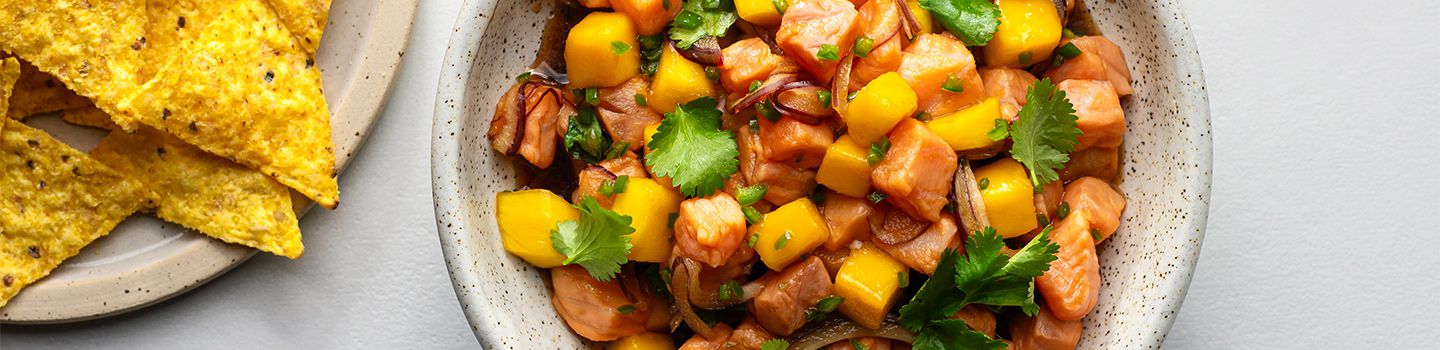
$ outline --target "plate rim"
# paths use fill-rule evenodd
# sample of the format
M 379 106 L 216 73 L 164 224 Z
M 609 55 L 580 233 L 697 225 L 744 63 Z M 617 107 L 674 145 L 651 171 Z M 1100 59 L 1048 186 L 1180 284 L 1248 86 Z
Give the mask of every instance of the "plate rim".
M 84 288 L 119 290 L 127 292 L 113 292 L 113 298 L 104 298 L 99 302 L 77 303 L 58 309 L 43 309 L 52 302 L 31 306 L 25 302 L 23 292 L 0 310 L 0 324 L 27 325 L 59 324 L 91 320 L 119 315 L 152 306 L 188 292 L 225 274 L 257 254 L 256 250 L 206 237 L 197 237 L 177 252 L 136 270 L 102 279 L 84 280 Z M 395 80 L 409 42 L 420 0 L 376 0 L 372 12 L 379 15 L 361 50 L 358 67 L 350 72 L 352 83 L 348 92 L 335 103 L 340 109 L 329 111 L 333 123 L 335 115 L 353 116 L 360 126 L 353 141 L 335 145 L 338 171 L 342 173 L 354 157 L 353 153 L 364 143 L 376 123 Z M 72 299 L 101 300 L 92 293 L 73 292 L 74 285 L 68 285 L 58 293 L 85 294 Z M 164 269 L 159 267 L 173 265 L 186 268 Z M 359 79 L 362 74 L 370 78 Z

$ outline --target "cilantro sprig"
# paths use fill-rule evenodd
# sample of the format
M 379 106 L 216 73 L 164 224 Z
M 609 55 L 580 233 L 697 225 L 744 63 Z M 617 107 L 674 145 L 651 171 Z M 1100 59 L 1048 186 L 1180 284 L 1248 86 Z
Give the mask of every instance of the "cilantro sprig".
M 688 49 L 697 41 L 706 37 L 717 37 L 724 36 L 729 27 L 737 21 L 738 17 L 734 12 L 734 2 L 710 0 L 690 0 L 685 2 L 680 12 L 672 23 L 669 33 L 670 38 L 674 41 L 677 49 Z
M 621 265 L 625 263 L 632 246 L 629 235 L 635 231 L 631 226 L 632 218 L 601 207 L 594 198 L 585 197 L 577 207 L 580 212 L 579 220 L 569 220 L 561 222 L 551 232 L 552 247 L 567 257 L 562 264 L 578 264 L 585 268 L 594 279 L 601 281 L 607 281 L 613 278 L 620 270 Z
M 779 338 L 775 338 L 766 341 L 761 344 L 761 350 L 787 350 L 790 345 L 786 340 Z
M 1030 316 L 1040 311 L 1034 301 L 1034 278 L 1044 273 L 1055 259 L 1059 246 L 1050 241 L 1048 227 L 1012 257 L 1002 253 L 1005 241 L 989 226 L 984 231 L 972 234 L 966 241 L 964 258 L 954 250 L 945 250 L 933 275 L 900 311 L 899 324 L 917 334 L 913 348 L 920 350 L 981 349 L 1005 349 L 1004 343 L 971 329 L 960 320 L 950 318 L 964 306 L 973 304 L 994 307 L 1016 306 Z
M 677 107 L 674 112 L 666 113 L 650 143 L 651 151 L 645 155 L 646 164 L 651 166 L 656 176 L 671 178 L 674 184 L 687 196 L 706 196 L 721 188 L 728 177 L 738 171 L 738 147 L 733 133 L 721 128 L 721 111 L 717 109 L 717 101 L 709 97 L 703 97 Z
M 1037 82 L 1029 88 L 1026 95 L 1027 103 L 1018 113 L 1018 117 L 1013 124 L 998 120 L 994 129 L 987 134 L 995 142 L 1009 136 L 1014 142 L 1010 155 L 1030 170 L 1030 177 L 1036 188 L 1059 179 L 1056 169 L 1063 168 L 1069 160 L 1069 153 L 1075 150 L 1081 132 L 1077 126 L 1077 117 L 1073 106 L 1066 96 L 1064 91 L 1059 89 L 1046 78 Z
M 618 157 L 629 147 L 627 143 L 614 143 L 606 133 L 595 109 L 588 105 L 582 105 L 578 107 L 577 114 L 569 118 L 566 132 L 563 138 L 563 145 L 573 158 L 582 160 L 588 163 L 597 163 L 606 159 Z
M 919 0 L 920 6 L 929 11 L 940 24 L 963 41 L 969 46 L 984 46 L 992 39 L 1000 23 L 1001 12 L 998 6 L 991 0 Z

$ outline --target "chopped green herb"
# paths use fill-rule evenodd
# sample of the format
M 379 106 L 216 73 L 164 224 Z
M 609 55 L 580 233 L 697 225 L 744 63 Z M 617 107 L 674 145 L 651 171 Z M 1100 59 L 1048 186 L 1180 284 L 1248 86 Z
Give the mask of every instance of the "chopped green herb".
M 1077 127 L 1074 107 L 1066 97 L 1065 92 L 1056 88 L 1047 77 L 1035 83 L 1028 91 L 1026 95 L 1027 104 L 1021 108 L 1015 122 L 1009 126 L 1009 134 L 1013 142 L 1011 156 L 1029 169 L 1032 182 L 1037 190 L 1049 182 L 1059 180 L 1059 176 L 1056 170 L 1064 167 L 1069 160 L 1069 153 L 1075 150 L 1081 132 Z
M 658 177 L 669 177 L 682 193 L 688 196 L 705 196 L 721 188 L 728 177 L 738 171 L 738 149 L 733 133 L 721 128 L 721 111 L 717 109 L 717 100 L 705 96 L 680 106 L 670 113 L 666 113 L 650 143 L 650 151 L 645 156 L 645 162 Z
M 839 305 L 846 300 L 842 297 L 832 295 L 819 300 L 814 307 L 808 308 L 806 311 L 806 321 L 812 321 L 817 320 L 829 313 L 834 311 Z
M 675 17 L 669 32 L 669 36 L 674 42 L 676 48 L 681 50 L 688 49 L 697 41 L 706 37 L 720 37 L 725 35 L 729 28 L 739 18 L 732 9 L 727 9 L 718 1 L 691 0 L 685 2 L 680 13 Z
M 942 89 L 949 92 L 954 93 L 960 93 L 964 91 L 964 81 L 956 75 L 952 74 L 946 79 L 942 85 Z
M 746 243 L 747 247 L 754 248 L 758 240 L 758 234 L 751 234 L 748 238 Z M 751 207 L 745 207 L 747 208 L 754 209 Z
M 967 46 L 984 46 L 992 39 L 1000 23 L 1001 12 L 999 7 L 991 0 L 919 0 L 920 7 L 931 12 L 935 20 L 950 32 L 966 43 Z
M 761 81 L 757 80 L 753 80 L 749 86 L 748 90 L 749 92 L 753 92 L 757 90 L 762 86 Z
M 1067 202 L 1062 202 L 1057 209 L 1057 220 L 1062 220 L 1066 218 L 1070 213 L 1070 207 Z
M 874 40 L 868 37 L 862 35 L 857 38 L 853 47 L 853 54 L 857 57 L 863 58 L 868 56 L 874 46 Z
M 641 106 L 643 107 L 648 105 L 648 101 L 645 95 L 638 93 L 634 95 L 634 100 L 637 106 Z
M 517 74 L 516 81 L 519 82 L 524 82 L 529 81 L 533 73 L 528 71 L 527 72 L 523 72 L 518 75 Z
M 775 338 L 764 342 L 761 346 L 761 350 L 789 350 L 790 345 L 787 341 L 781 338 Z
M 1009 131 L 1010 124 L 1004 119 L 994 119 L 995 123 L 994 128 L 987 133 L 987 137 L 994 141 L 1000 141 L 1010 136 Z
M 743 206 L 749 206 L 761 200 L 768 191 L 768 187 L 763 184 L 759 184 L 755 185 L 742 187 L 737 189 L 737 201 Z
M 869 350 L 868 347 L 867 347 L 858 341 L 857 338 L 853 338 L 849 339 L 849 340 L 851 347 L 852 345 L 852 350 Z
M 632 48 L 629 44 L 619 41 L 611 41 L 611 49 L 614 54 L 618 56 L 627 52 Z
M 609 196 L 613 196 L 624 192 L 628 184 L 629 176 L 627 175 L 621 175 L 612 180 L 605 180 L 600 187 L 599 191 L 602 195 Z
M 1044 214 L 1036 213 L 1035 215 L 1037 222 L 1038 226 L 1042 227 L 1047 226 L 1048 226 L 1050 222 L 1048 217 Z
M 788 242 L 788 241 L 792 236 L 792 232 L 787 229 L 781 237 L 777 238 L 773 246 L 775 250 L 780 250 L 784 248 Z
M 624 315 L 629 315 L 633 314 L 636 309 L 637 308 L 633 305 L 627 304 L 628 305 L 623 305 L 617 308 L 618 312 Z
M 1069 59 L 1077 57 L 1082 53 L 1080 49 L 1072 42 L 1061 46 L 1055 52 L 1060 56 Z
M 719 69 L 713 66 L 705 66 L 704 71 L 707 78 L 713 82 L 719 81 L 720 73 Z
M 726 301 L 739 300 L 744 294 L 743 288 L 738 281 L 730 280 L 719 286 L 718 297 L 720 301 Z
M 1025 51 L 1018 55 L 1019 64 L 1023 66 L 1029 66 L 1032 61 L 1033 55 L 1030 51 Z
M 883 200 L 888 196 L 881 192 L 872 192 L 866 197 L 873 203 L 878 203 Z
M 904 288 L 908 287 L 909 281 L 909 271 L 901 271 L 897 273 L 897 278 L 899 282 L 899 287 L 903 289 Z
M 831 44 L 822 44 L 821 48 L 817 51 L 816 57 L 821 60 L 835 61 L 839 59 L 838 54 L 838 49 L 835 45 Z
M 638 39 L 641 49 L 641 56 L 642 60 L 641 69 L 642 73 L 648 76 L 653 76 L 658 68 L 658 62 L 662 52 L 662 45 L 665 39 L 659 35 L 650 35 L 648 36 L 639 36 Z M 671 0 L 666 0 L 667 3 Z
M 590 105 L 598 105 L 599 99 L 599 89 L 594 87 L 590 87 L 583 90 L 585 102 Z
M 883 138 L 878 141 L 870 145 L 867 157 L 867 162 L 871 165 L 875 165 L 884 159 L 891 145 L 889 139 Z
M 768 101 L 759 101 L 755 106 L 757 113 L 772 122 L 778 121 L 781 116 L 780 112 Z
M 850 91 L 847 95 L 847 101 L 853 101 L 857 95 L 858 91 L 858 90 L 854 91 Z
M 772 0 L 772 3 L 778 13 L 783 14 L 788 10 L 789 4 L 788 0 Z
M 913 118 L 919 121 L 928 121 L 930 118 L 929 114 L 923 111 L 917 111 L 913 116 Z
M 560 222 L 550 233 L 553 249 L 567 257 L 562 263 L 566 265 L 578 264 L 585 268 L 593 278 L 602 281 L 610 281 L 620 270 L 620 266 L 628 261 L 627 257 L 632 247 L 629 235 L 635 231 L 630 225 L 633 219 L 629 216 L 621 215 L 600 206 L 594 198 L 585 197 L 577 207 L 580 213 L 579 219 Z
M 748 225 L 754 225 L 759 223 L 763 221 L 763 215 L 756 209 L 752 206 L 745 206 L 741 208 L 744 215 Z M 753 247 L 753 242 L 751 242 L 751 246 Z
M 1091 228 L 1090 233 L 1092 237 L 1093 240 L 1097 242 L 1101 240 L 1102 239 L 1102 235 L 1099 229 L 1097 228 Z
M 828 90 L 823 89 L 816 92 L 817 98 L 822 105 L 827 106 L 831 105 L 832 101 L 832 93 Z
M 987 189 L 989 184 L 989 180 L 988 177 L 986 178 L 981 178 L 978 182 L 978 189 L 983 190 Z
M 587 105 L 582 105 L 577 107 L 577 114 L 569 118 L 566 132 L 563 138 L 563 146 L 574 158 L 590 163 L 597 163 L 607 158 L 614 145 L 609 137 L 605 132 L 594 108 Z

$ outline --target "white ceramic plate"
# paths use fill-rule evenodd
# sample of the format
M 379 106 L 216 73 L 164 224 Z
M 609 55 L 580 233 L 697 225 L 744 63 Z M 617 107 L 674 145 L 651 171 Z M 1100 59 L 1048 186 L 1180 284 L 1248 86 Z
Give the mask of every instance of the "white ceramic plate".
M 1116 348 L 1159 348 L 1186 294 L 1203 237 L 1210 196 L 1211 142 L 1208 105 L 1199 57 L 1194 40 L 1175 0 L 1086 0 L 1089 11 L 1102 33 L 1124 48 L 1137 93 L 1124 99 L 1128 127 L 1122 167 L 1128 206 L 1119 232 L 1099 247 L 1103 285 L 1098 307 L 1086 318 L 1081 349 Z M 472 328 L 482 345 L 491 349 L 580 348 L 586 345 L 555 314 L 543 276 L 538 269 L 504 252 L 493 215 L 495 193 L 516 189 L 514 164 L 491 149 L 485 135 L 496 101 L 535 58 L 544 24 L 551 10 L 547 0 L 468 0 L 460 15 L 444 62 L 435 110 L 432 152 L 433 187 L 439 233 L 454 286 Z
M 64 263 L 47 277 L 28 287 L 0 310 L 0 323 L 35 324 L 70 322 L 109 316 L 137 309 L 168 299 L 217 277 L 254 255 L 256 251 L 247 247 L 228 244 L 145 215 L 134 215 L 109 234 Z M 343 169 L 366 136 L 377 117 L 405 50 L 419 0 L 338 0 L 333 2 L 324 36 L 317 55 L 330 112 L 337 165 Z M 64 127 L 55 117 L 34 122 L 39 127 L 56 132 L 59 138 L 81 149 L 93 147 L 103 133 Z M 311 251 L 325 247 L 306 247 Z

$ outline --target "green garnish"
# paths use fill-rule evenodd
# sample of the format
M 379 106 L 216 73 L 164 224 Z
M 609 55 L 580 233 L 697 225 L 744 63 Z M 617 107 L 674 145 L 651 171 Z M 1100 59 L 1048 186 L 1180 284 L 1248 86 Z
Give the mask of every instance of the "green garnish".
M 1029 66 L 1032 61 L 1033 55 L 1030 51 L 1026 51 L 1019 54 L 1018 57 L 1019 64 L 1023 66 Z
M 821 60 L 825 60 L 834 61 L 839 59 L 838 54 L 838 49 L 835 45 L 831 44 L 822 44 L 821 48 L 817 51 L 816 57 Z
M 946 79 L 942 85 L 942 89 L 949 92 L 954 93 L 960 93 L 964 91 L 964 81 L 960 79 L 957 75 L 952 74 Z
M 637 308 L 633 305 L 627 304 L 628 305 L 623 305 L 617 308 L 618 312 L 624 315 L 629 315 L 633 314 L 636 309 Z
M 812 192 L 807 198 L 814 204 L 819 205 L 826 201 L 826 194 L 824 190 L 817 189 Z
M 778 13 L 783 14 L 788 10 L 789 4 L 788 0 L 772 0 L 772 3 Z
M 628 184 L 629 176 L 627 175 L 621 175 L 616 178 L 611 180 L 605 180 L 599 188 L 600 193 L 605 196 L 613 196 L 624 192 Z
M 807 309 L 805 317 L 807 321 L 813 321 L 818 319 L 835 310 L 839 305 L 846 300 L 842 297 L 832 295 L 824 298 L 818 301 L 815 306 Z
M 620 41 L 611 41 L 611 49 L 614 54 L 618 56 L 628 52 L 632 47 L 628 44 Z
M 753 92 L 757 90 L 761 87 L 761 81 L 757 80 L 753 80 L 749 86 L 748 90 L 749 92 Z
M 697 41 L 706 37 L 723 37 L 728 29 L 739 17 L 731 9 L 727 9 L 720 1 L 713 1 L 707 7 L 704 0 L 691 0 L 685 2 L 680 13 L 675 17 L 669 32 L 669 36 L 674 42 L 677 49 L 688 49 Z
M 713 82 L 718 82 L 720 77 L 720 72 L 718 68 L 713 66 L 705 66 L 703 69 L 707 78 Z
M 634 95 L 634 100 L 637 106 L 647 106 L 648 104 L 647 98 L 642 94 L 638 94 L 638 93 Z
M 737 200 L 741 206 L 748 206 L 754 204 L 762 199 L 768 191 L 768 187 L 763 184 L 758 184 L 756 185 L 742 187 L 737 189 Z
M 756 109 L 758 114 L 764 117 L 768 120 L 772 122 L 778 121 L 781 116 L 780 112 L 767 100 L 765 101 L 761 101 L 755 104 Z
M 752 206 L 745 206 L 741 208 L 745 218 L 748 225 L 754 225 L 759 223 L 763 221 L 763 215 L 756 209 Z M 754 246 L 754 238 L 752 235 L 751 241 L 747 244 L 752 247 Z
M 580 213 L 579 219 L 560 222 L 550 233 L 553 249 L 567 257 L 562 263 L 566 265 L 579 264 L 596 280 L 607 281 L 613 278 L 620 270 L 620 266 L 628 261 L 627 257 L 632 247 L 629 235 L 635 231 L 631 226 L 632 218 L 601 207 L 595 199 L 587 196 L 576 207 Z
M 792 232 L 787 229 L 781 237 L 777 238 L 773 246 L 775 250 L 780 250 L 784 248 L 788 242 L 788 241 L 792 236 Z
M 1015 122 L 1005 127 L 1005 131 L 1000 131 L 1003 121 L 997 123 L 997 129 L 990 132 L 991 139 L 996 141 L 995 135 L 1008 135 L 1013 141 L 1011 156 L 1029 169 L 1032 182 L 1037 190 L 1049 182 L 1058 180 L 1059 176 L 1056 170 L 1064 167 L 1065 163 L 1069 161 L 1069 153 L 1075 150 L 1081 133 L 1076 124 L 1077 119 L 1073 106 L 1067 98 L 1064 91 L 1059 89 L 1046 78 L 1035 83 L 1026 93 L 1027 104 L 1019 111 Z
M 874 40 L 862 35 L 857 38 L 853 47 L 853 54 L 857 57 L 863 58 L 868 56 L 868 55 L 874 46 Z
M 723 284 L 719 288 L 718 295 L 719 301 L 728 301 L 740 299 L 744 293 L 743 289 L 739 282 L 734 280 L 730 280 Z
M 823 89 L 816 92 L 817 98 L 822 105 L 827 106 L 831 105 L 832 101 L 832 93 L 828 90 L 823 90 Z
M 890 140 L 883 138 L 878 141 L 870 145 L 867 156 L 867 162 L 871 165 L 875 165 L 884 159 L 891 145 Z
M 909 275 L 908 271 L 901 271 L 897 273 L 897 278 L 899 282 L 899 287 L 903 289 L 904 288 L 908 287 L 909 281 Z
M 934 17 L 943 27 L 963 41 L 969 46 L 984 46 L 991 40 L 998 27 L 1001 14 L 999 6 L 990 0 L 919 0 L 920 7 L 931 12 Z
M 758 240 L 758 234 L 751 234 L 748 238 L 746 243 L 747 247 L 754 248 Z M 753 208 L 749 207 L 745 208 L 749 208 L 753 210 Z M 747 218 L 748 220 L 748 215 Z
M 1098 228 L 1091 228 L 1090 233 L 1092 237 L 1093 240 L 1097 242 L 1101 240 L 1103 238 L 1101 233 Z
M 598 105 L 599 99 L 599 89 L 597 88 L 592 87 L 583 89 L 584 99 L 586 103 L 593 106 Z
M 978 189 L 983 190 L 984 190 L 988 188 L 989 182 L 988 177 L 986 178 L 981 178 L 978 182 Z
M 593 107 L 582 105 L 577 107 L 577 114 L 569 119 L 568 126 L 562 142 L 564 147 L 574 158 L 590 163 L 596 163 L 609 158 L 613 155 L 621 154 L 628 145 L 624 143 L 614 144 L 604 130 Z
M 994 126 L 991 130 L 987 132 L 987 137 L 993 141 L 1000 141 L 1010 136 L 1009 131 L 1009 123 L 1004 119 L 997 119 L 994 120 Z
M 851 347 L 852 345 L 852 350 L 869 350 L 868 347 L 867 347 L 858 341 L 857 338 L 853 338 L 849 339 L 849 340 Z
M 717 109 L 717 101 L 709 97 L 703 97 L 677 107 L 675 111 L 666 113 L 650 143 L 650 151 L 645 156 L 645 163 L 651 167 L 656 177 L 669 177 L 682 193 L 688 196 L 706 196 L 721 188 L 728 177 L 738 171 L 739 153 L 734 134 L 721 128 L 721 111 Z
M 1082 52 L 1073 42 L 1060 46 L 1056 51 L 1058 55 L 1067 59 L 1078 57 Z
M 775 339 L 768 340 L 761 344 L 761 350 L 788 350 L 790 344 L 785 340 L 781 338 L 773 338 Z
M 1068 216 L 1070 212 L 1070 208 L 1067 202 L 1062 202 L 1057 209 L 1057 220 L 1063 220 Z
M 528 81 L 531 77 L 533 73 L 528 71 L 527 72 L 523 72 L 516 76 L 516 81 L 522 83 Z
M 884 200 L 888 196 L 881 192 L 871 192 L 866 198 L 873 203 L 878 203 Z
M 648 76 L 653 76 L 656 72 L 658 68 L 658 64 L 662 51 L 662 45 L 665 39 L 659 35 L 650 35 L 648 36 L 638 36 L 638 42 L 641 48 L 641 60 L 642 58 L 641 69 L 642 73 Z M 671 0 L 666 0 L 667 4 Z

